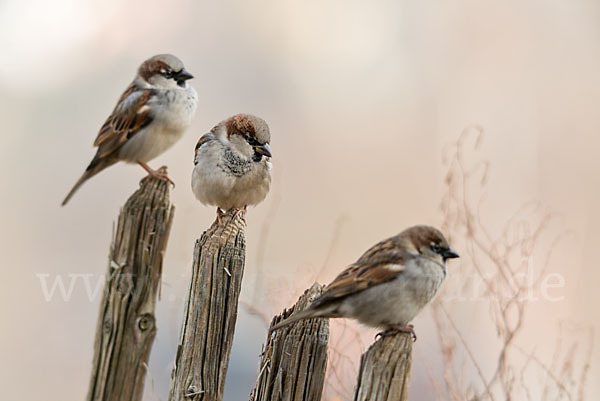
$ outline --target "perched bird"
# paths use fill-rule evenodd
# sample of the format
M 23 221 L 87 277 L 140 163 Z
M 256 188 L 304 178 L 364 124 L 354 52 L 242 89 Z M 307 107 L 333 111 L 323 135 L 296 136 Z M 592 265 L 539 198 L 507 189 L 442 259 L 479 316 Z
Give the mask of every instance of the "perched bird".
M 168 54 L 161 54 L 144 61 L 139 68 L 133 81 L 121 96 L 115 108 L 100 130 L 94 143 L 98 150 L 83 174 L 75 184 L 62 203 L 63 207 L 83 183 L 101 171 L 119 161 L 140 164 L 151 176 L 160 177 L 172 183 L 169 177 L 150 168 L 146 163 L 163 153 L 179 139 L 190 125 L 197 106 L 197 92 L 185 82 L 194 76 L 185 69 L 183 63 L 175 56 Z
M 270 130 L 266 122 L 261 118 L 247 114 L 237 114 L 221 122 L 200 138 L 195 148 L 194 167 L 191 181 L 193 193 L 202 204 L 217 206 L 218 217 L 222 214 L 221 210 L 226 211 L 233 209 L 244 209 L 249 205 L 255 205 L 263 201 L 269 190 L 271 182 L 270 172 L 271 168 Z
M 352 318 L 368 326 L 384 329 L 380 334 L 385 335 L 400 332 L 409 332 L 416 339 L 412 325 L 408 324 L 435 295 L 447 275 L 446 268 L 447 259 L 459 257 L 458 253 L 450 247 L 442 233 L 436 228 L 421 225 L 408 228 L 395 236 L 378 243 L 365 252 L 357 261 L 342 272 L 307 309 L 294 314 L 273 327 L 275 330 L 302 319 L 319 317 L 330 318 Z

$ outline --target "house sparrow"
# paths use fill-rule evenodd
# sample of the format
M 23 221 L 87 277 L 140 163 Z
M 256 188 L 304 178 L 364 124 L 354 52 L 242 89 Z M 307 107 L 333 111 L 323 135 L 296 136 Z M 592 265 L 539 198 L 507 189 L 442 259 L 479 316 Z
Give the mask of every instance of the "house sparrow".
M 185 82 L 194 77 L 184 67 L 182 62 L 175 56 L 169 54 L 155 55 L 142 63 L 133 81 L 121 96 L 115 108 L 100 130 L 93 144 L 99 148 L 83 174 L 75 184 L 62 203 L 63 207 L 83 183 L 101 171 L 119 161 L 139 164 L 152 176 L 162 178 L 172 183 L 169 177 L 150 168 L 146 163 L 163 153 L 176 142 L 190 125 L 197 106 L 197 95 L 195 90 Z
M 399 332 L 410 332 L 416 341 L 412 325 L 408 324 L 435 295 L 446 276 L 446 259 L 459 257 L 458 253 L 451 248 L 441 232 L 435 228 L 428 226 L 414 226 L 373 246 L 356 261 L 341 273 L 308 308 L 291 316 L 274 326 L 273 331 L 301 319 L 320 317 L 330 318 L 335 317 L 353 318 L 368 326 L 384 329 L 383 335 Z
M 270 132 L 267 123 L 261 118 L 247 114 L 237 114 L 221 122 L 200 138 L 195 148 L 194 167 L 191 181 L 193 193 L 202 204 L 217 206 L 218 217 L 222 214 L 220 210 L 241 209 L 249 205 L 255 205 L 263 201 L 269 190 L 271 182 L 271 166 Z

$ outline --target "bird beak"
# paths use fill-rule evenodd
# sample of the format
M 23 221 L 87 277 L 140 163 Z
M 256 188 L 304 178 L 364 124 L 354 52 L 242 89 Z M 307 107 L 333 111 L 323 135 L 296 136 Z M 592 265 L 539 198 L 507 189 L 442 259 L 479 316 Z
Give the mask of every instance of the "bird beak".
M 263 155 L 267 157 L 272 157 L 271 149 L 268 143 L 267 144 L 258 146 L 255 146 L 254 149 L 257 153 Z
M 186 80 L 194 78 L 194 76 L 188 71 L 185 68 L 175 74 L 175 79 L 178 83 L 186 81 Z
M 456 250 L 455 250 L 452 248 L 448 248 L 448 250 L 445 250 L 442 255 L 444 259 L 444 260 L 454 258 L 458 258 L 459 256 L 459 255 Z

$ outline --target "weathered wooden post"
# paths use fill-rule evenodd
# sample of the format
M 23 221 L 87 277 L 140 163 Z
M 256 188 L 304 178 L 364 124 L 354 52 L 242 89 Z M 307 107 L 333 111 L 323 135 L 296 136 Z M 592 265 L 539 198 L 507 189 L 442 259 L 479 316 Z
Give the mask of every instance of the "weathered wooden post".
M 159 179 L 146 177 L 141 183 L 141 187 L 127 200 L 120 214 L 109 253 L 109 263 L 99 315 L 94 346 L 94 354 L 91 381 L 87 397 L 88 401 L 141 401 L 148 361 L 156 330 L 154 310 L 161 279 L 162 264 L 175 208 L 170 205 L 168 183 Z M 166 174 L 166 167 L 160 170 Z
M 202 236 L 196 243 L 194 254 L 193 269 L 183 321 L 169 398 L 170 401 L 189 401 L 193 400 L 212 401 L 222 401 L 227 369 L 232 346 L 245 260 L 245 216 L 243 211 L 222 216 Z
M 319 401 L 323 390 L 327 357 L 329 330 L 328 320 L 316 318 L 302 320 L 273 332 L 269 331 L 267 343 L 263 350 L 257 383 L 249 401 Z M 381 337 L 361 356 L 361 362 L 353 401 L 407 401 L 410 376 L 413 340 L 410 334 L 400 333 Z M 304 309 L 323 292 L 323 286 L 315 284 L 301 296 L 296 305 L 275 317 L 271 323 L 271 327 L 296 312 Z
M 323 390 L 327 360 L 327 349 L 329 333 L 329 323 L 327 319 L 305 319 L 271 333 L 270 329 L 262 354 L 260 364 L 260 370 L 256 385 L 251 395 L 251 401 L 320 401 Z M 297 311 L 305 309 L 323 290 L 323 286 L 316 283 L 305 292 L 293 307 L 274 317 L 271 323 L 271 327 Z
M 407 401 L 412 355 L 412 345 L 413 341 L 411 335 L 406 333 L 402 333 L 379 338 L 361 357 L 360 367 L 355 390 L 354 401 Z

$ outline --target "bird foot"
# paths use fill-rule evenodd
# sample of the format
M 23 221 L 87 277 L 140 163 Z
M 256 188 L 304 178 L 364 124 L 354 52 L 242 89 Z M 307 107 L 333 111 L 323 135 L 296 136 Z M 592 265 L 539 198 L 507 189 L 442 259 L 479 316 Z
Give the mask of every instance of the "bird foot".
M 240 214 L 245 215 L 245 214 L 247 210 L 247 205 L 246 205 L 241 208 L 232 209 L 234 210 L 233 219 L 235 219 L 239 213 Z
M 407 325 L 396 325 L 384 331 L 377 333 L 375 337 L 376 341 L 380 337 L 385 337 L 393 335 L 400 333 L 407 333 L 411 334 L 411 337 L 414 343 L 415 341 L 416 343 L 417 337 L 414 331 L 414 327 L 411 323 Z
M 241 208 L 233 208 L 226 210 L 228 211 L 223 211 L 221 208 L 217 207 L 217 216 L 216 221 L 217 221 L 219 225 L 223 225 L 223 220 L 221 219 L 225 216 L 227 216 L 231 215 L 233 220 L 237 217 L 239 213 L 245 214 L 247 210 L 247 206 L 245 206 Z
M 139 165 L 147 171 L 149 177 L 156 178 L 169 182 L 173 187 L 174 189 L 175 185 L 175 184 L 173 180 L 165 173 L 163 173 L 157 170 L 155 170 L 149 167 L 146 163 L 138 162 Z
M 221 208 L 217 207 L 216 213 L 217 211 L 217 216 L 216 220 L 218 223 L 218 225 L 223 225 L 223 222 L 222 217 L 227 215 L 227 212 L 223 211 Z
M 174 182 L 168 175 L 157 172 L 156 174 L 149 174 L 151 177 L 160 179 L 169 183 L 175 188 L 175 184 Z

